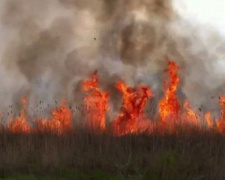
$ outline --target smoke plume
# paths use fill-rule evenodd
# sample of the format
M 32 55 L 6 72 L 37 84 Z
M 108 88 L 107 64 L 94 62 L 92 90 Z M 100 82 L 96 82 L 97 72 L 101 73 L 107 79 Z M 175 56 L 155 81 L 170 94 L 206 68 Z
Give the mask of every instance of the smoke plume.
M 149 85 L 153 90 L 156 98 L 161 98 L 163 90 L 164 71 L 167 65 L 167 59 L 170 58 L 180 66 L 181 88 L 181 94 L 197 107 L 204 104 L 207 109 L 215 109 L 216 100 L 210 96 L 218 96 L 222 91 L 225 75 L 223 68 L 225 65 L 219 60 L 223 59 L 224 39 L 216 32 L 208 27 L 194 25 L 180 17 L 170 0 L 112 0 L 32 0 L 2 0 L 0 6 L 0 27 L 1 31 L 0 54 L 0 82 L 1 86 L 0 95 L 1 109 L 6 109 L 11 104 L 16 104 L 24 94 L 28 97 L 30 105 L 35 108 L 40 101 L 51 104 L 64 98 L 68 99 L 69 103 L 75 105 L 80 103 L 83 95 L 80 91 L 80 81 L 86 79 L 94 70 L 98 70 L 102 87 L 110 92 L 113 104 L 118 103 L 119 96 L 114 86 L 116 81 L 123 80 L 131 86 L 141 83 Z

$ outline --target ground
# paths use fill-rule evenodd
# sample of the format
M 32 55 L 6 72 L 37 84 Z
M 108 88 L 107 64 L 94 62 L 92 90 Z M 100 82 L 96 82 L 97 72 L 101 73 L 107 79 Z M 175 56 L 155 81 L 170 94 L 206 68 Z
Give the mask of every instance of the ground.
M 0 179 L 12 180 L 17 179 L 21 180 L 50 179 L 74 179 L 80 180 L 84 179 L 101 180 L 105 179 L 120 180 L 140 180 L 156 180 L 160 179 L 165 180 L 206 179 L 219 180 L 225 179 L 225 137 L 219 134 L 211 132 L 194 132 L 191 134 L 169 135 L 129 135 L 121 137 L 116 137 L 104 134 L 99 135 L 82 132 L 70 133 L 62 135 L 46 134 L 14 134 L 5 132 L 0 135 Z

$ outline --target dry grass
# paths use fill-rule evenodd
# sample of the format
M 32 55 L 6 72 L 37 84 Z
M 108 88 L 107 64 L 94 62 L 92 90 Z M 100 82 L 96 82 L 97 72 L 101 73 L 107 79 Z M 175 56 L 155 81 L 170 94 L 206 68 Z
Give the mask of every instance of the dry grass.
M 215 179 L 219 180 L 225 179 L 225 137 L 215 133 L 193 131 L 192 133 L 176 135 L 167 135 L 163 136 L 157 135 L 130 135 L 122 137 L 115 137 L 108 135 L 96 135 L 82 131 L 65 134 L 60 136 L 48 133 L 42 134 L 31 134 L 27 135 L 21 134 L 12 134 L 8 132 L 4 132 L 0 134 L 0 178 L 4 178 L 12 174 L 31 174 L 37 176 L 46 176 L 63 170 L 67 170 L 81 173 L 89 174 L 96 171 L 100 171 L 109 175 L 118 177 L 118 179 L 169 179 L 173 180 L 188 179 Z

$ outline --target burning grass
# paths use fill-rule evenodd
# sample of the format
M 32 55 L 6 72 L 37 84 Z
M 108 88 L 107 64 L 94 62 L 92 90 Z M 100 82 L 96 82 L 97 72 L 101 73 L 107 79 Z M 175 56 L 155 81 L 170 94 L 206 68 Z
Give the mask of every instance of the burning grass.
M 205 112 L 202 117 L 192 109 L 188 99 L 182 105 L 177 95 L 177 90 L 180 82 L 178 74 L 179 67 L 173 62 L 169 60 L 167 70 L 168 78 L 165 82 L 164 96 L 159 102 L 158 115 L 154 118 L 147 114 L 145 110 L 147 102 L 151 100 L 155 96 L 150 87 L 144 85 L 135 87 L 129 87 L 125 82 L 121 81 L 116 84 L 116 87 L 122 95 L 122 105 L 117 117 L 108 124 L 106 120 L 109 109 L 110 94 L 99 87 L 99 79 L 96 72 L 91 75 L 90 79 L 82 82 L 82 90 L 86 95 L 84 99 L 85 106 L 84 113 L 80 120 L 85 126 L 78 126 L 73 119 L 73 113 L 65 100 L 58 108 L 53 109 L 50 119 L 38 118 L 30 120 L 27 115 L 27 110 L 28 104 L 26 99 L 22 98 L 22 109 L 20 115 L 11 119 L 6 124 L 2 124 L 0 136 L 0 173 L 1 177 L 6 177 L 10 174 L 14 173 L 31 174 L 42 178 L 47 175 L 58 177 L 57 173 L 62 171 L 72 172 L 73 176 L 67 179 L 163 179 L 225 179 L 225 140 L 224 136 L 225 130 L 225 99 L 222 95 L 219 100 L 221 111 L 219 118 L 213 119 L 210 112 Z
M 211 131 L 217 131 L 223 135 L 225 131 L 225 96 L 220 96 L 219 103 L 221 110 L 220 117 L 216 118 L 212 118 L 211 112 L 203 112 L 201 117 L 191 106 L 188 100 L 184 101 L 183 106 L 180 101 L 177 92 L 180 81 L 178 74 L 179 67 L 172 61 L 168 61 L 168 67 L 166 71 L 168 78 L 164 83 L 164 95 L 158 104 L 158 108 L 157 117 L 152 117 L 152 114 L 146 114 L 146 108 L 147 102 L 151 100 L 154 96 L 151 88 L 145 85 L 139 85 L 136 87 L 129 87 L 124 81 L 119 81 L 115 86 L 122 95 L 122 104 L 119 113 L 114 119 L 110 119 L 108 125 L 106 120 L 107 114 L 110 109 L 109 103 L 110 99 L 110 94 L 99 87 L 99 78 L 96 71 L 91 75 L 90 79 L 82 82 L 82 90 L 85 95 L 84 101 L 85 106 L 82 110 L 84 113 L 82 119 L 80 120 L 87 130 L 98 134 L 105 133 L 110 135 L 121 136 L 129 134 L 146 134 L 150 135 L 156 131 L 164 134 L 169 132 L 172 134 L 177 134 L 178 128 L 179 126 L 196 128 L 200 130 L 203 129 Z M 7 123 L 2 125 L 2 129 L 6 130 L 13 133 L 26 133 L 31 134 L 45 131 L 60 134 L 66 133 L 81 128 L 76 126 L 72 121 L 73 113 L 64 99 L 62 105 L 52 110 L 51 117 L 47 119 L 38 117 L 29 121 L 34 123 L 30 125 L 27 119 L 27 109 L 28 105 L 26 98 L 22 98 L 22 104 L 23 106 L 20 115 L 17 117 L 12 117 Z M 82 120 L 87 118 L 87 122 Z

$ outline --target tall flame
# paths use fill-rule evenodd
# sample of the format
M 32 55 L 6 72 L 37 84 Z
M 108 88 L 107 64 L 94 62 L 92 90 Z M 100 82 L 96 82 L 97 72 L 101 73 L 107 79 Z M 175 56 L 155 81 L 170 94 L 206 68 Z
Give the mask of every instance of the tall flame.
M 161 123 L 165 125 L 162 125 L 168 127 L 169 129 L 172 128 L 178 119 L 178 117 L 181 107 L 177 94 L 177 91 L 180 80 L 179 81 L 178 72 L 179 68 L 173 61 L 169 61 L 168 63 L 168 67 L 166 71 L 169 77 L 169 82 L 166 81 L 165 84 L 165 89 L 164 94 L 165 92 L 163 99 L 160 100 L 159 105 L 159 111 L 161 122 Z
M 105 131 L 106 127 L 106 113 L 109 109 L 108 100 L 109 102 L 109 95 L 108 93 L 101 90 L 98 86 L 99 80 L 97 75 L 97 71 L 93 73 L 90 80 L 82 82 L 82 90 L 87 93 L 87 95 L 84 99 L 89 120 L 89 127 L 95 132 L 101 132 Z
M 159 102 L 159 112 L 160 118 L 155 121 L 154 126 L 152 121 L 146 117 L 145 108 L 148 100 L 152 98 L 153 94 L 150 88 L 146 86 L 141 86 L 139 85 L 135 88 L 131 88 L 124 81 L 119 81 L 116 85 L 116 87 L 122 95 L 122 106 L 118 115 L 110 125 L 111 125 L 110 129 L 114 135 L 119 136 L 128 134 L 149 133 L 153 133 L 154 128 L 164 134 L 165 132 L 176 133 L 177 131 L 177 125 L 182 125 L 182 127 L 192 127 L 202 129 L 203 122 L 208 128 L 205 129 L 216 131 L 222 134 L 225 134 L 225 96 L 221 96 L 219 102 L 221 110 L 220 117 L 214 122 L 211 116 L 211 112 L 205 112 L 203 119 L 192 109 L 188 100 L 185 101 L 182 110 L 177 94 L 179 82 L 178 72 L 179 68 L 174 62 L 169 61 L 167 70 L 166 71 L 170 80 L 165 82 L 164 97 Z M 68 132 L 73 129 L 72 122 L 72 112 L 68 107 L 66 101 L 63 101 L 62 105 L 52 110 L 51 117 L 47 119 L 43 118 L 38 118 L 35 120 L 36 128 L 32 128 L 28 122 L 27 117 L 27 108 L 28 104 L 26 98 L 21 98 L 22 108 L 19 116 L 11 119 L 7 125 L 7 130 L 13 133 L 22 133 L 45 132 L 55 133 L 59 135 Z M 91 76 L 89 80 L 82 82 L 82 90 L 86 95 L 84 99 L 86 107 L 85 112 L 88 118 L 88 128 L 95 133 L 106 133 L 106 114 L 109 109 L 109 93 L 102 90 L 99 86 L 99 81 L 96 70 Z M 2 124 L 0 124 L 0 127 L 4 128 Z
M 116 84 L 117 89 L 123 94 L 123 103 L 122 107 L 120 111 L 120 115 L 114 120 L 113 125 L 113 129 L 114 133 L 118 135 L 122 135 L 130 133 L 134 133 L 146 131 L 149 127 L 150 125 L 150 121 L 146 119 L 144 112 L 146 104 L 148 99 L 152 97 L 153 95 L 149 88 L 144 86 L 138 86 L 137 89 L 132 88 L 128 87 L 125 83 L 121 81 Z
M 219 102 L 221 110 L 220 115 L 220 119 L 217 120 L 217 127 L 219 131 L 219 132 L 224 133 L 225 133 L 225 96 L 221 96 Z

